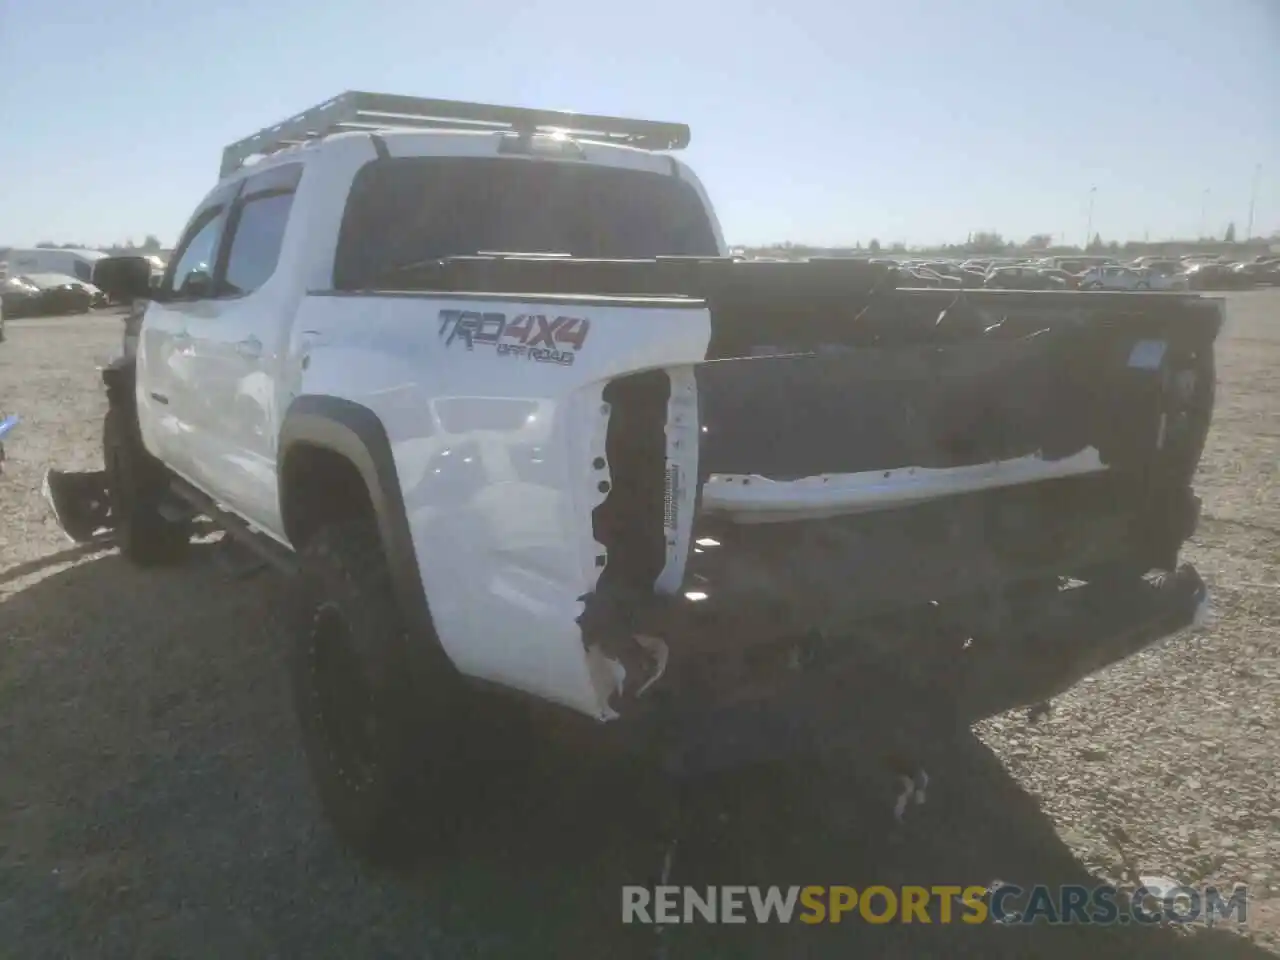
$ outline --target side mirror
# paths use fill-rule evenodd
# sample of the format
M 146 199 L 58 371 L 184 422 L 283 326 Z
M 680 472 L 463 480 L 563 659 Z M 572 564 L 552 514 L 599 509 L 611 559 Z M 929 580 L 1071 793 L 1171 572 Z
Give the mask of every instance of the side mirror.
M 147 298 L 150 294 L 151 265 L 146 258 L 132 256 L 105 257 L 94 264 L 93 279 L 94 285 L 104 292 L 110 301 L 128 303 L 135 299 Z
M 183 278 L 181 286 L 177 292 L 178 297 L 185 299 L 202 299 L 211 297 L 213 293 L 213 283 L 211 274 L 203 270 L 193 270 Z

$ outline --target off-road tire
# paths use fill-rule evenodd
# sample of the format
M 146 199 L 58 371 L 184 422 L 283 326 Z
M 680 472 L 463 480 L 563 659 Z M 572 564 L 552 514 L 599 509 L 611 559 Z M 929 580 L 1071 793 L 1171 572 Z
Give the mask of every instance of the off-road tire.
M 114 402 L 105 414 L 103 432 L 103 450 L 114 537 L 121 554 L 129 561 L 140 566 L 153 566 L 176 563 L 185 556 L 190 540 L 190 525 L 186 522 L 168 520 L 159 511 L 168 487 L 168 475 L 162 464 L 149 454 L 143 445 L 136 417 L 131 409 Z
M 398 603 L 391 572 L 376 526 L 369 518 L 324 525 L 301 545 L 292 613 L 291 676 L 294 702 L 311 776 L 324 813 L 341 840 L 362 859 L 379 866 L 399 867 L 447 852 L 461 819 L 484 814 L 487 801 L 510 796 L 501 783 L 527 759 L 528 718 L 506 698 L 484 697 L 467 688 L 446 661 L 413 661 L 410 644 L 436 644 L 436 637 L 410 634 Z

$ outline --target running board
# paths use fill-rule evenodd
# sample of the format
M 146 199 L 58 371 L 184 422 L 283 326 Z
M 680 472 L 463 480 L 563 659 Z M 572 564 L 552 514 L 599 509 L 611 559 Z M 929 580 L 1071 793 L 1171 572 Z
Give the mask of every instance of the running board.
M 172 478 L 171 489 L 173 494 L 190 505 L 199 513 L 209 517 L 219 527 L 263 561 L 281 573 L 291 576 L 298 574 L 297 556 L 287 548 L 268 537 L 255 531 L 249 524 L 238 516 L 223 509 L 212 499 L 182 479 Z

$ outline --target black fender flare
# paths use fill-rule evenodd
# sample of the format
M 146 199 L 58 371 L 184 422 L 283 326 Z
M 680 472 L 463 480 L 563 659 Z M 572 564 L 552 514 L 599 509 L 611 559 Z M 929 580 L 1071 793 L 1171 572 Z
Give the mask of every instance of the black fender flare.
M 441 646 L 434 627 L 411 536 L 403 496 L 389 440 L 380 418 L 371 409 L 347 399 L 320 395 L 302 395 L 293 400 L 286 411 L 279 436 L 277 473 L 281 514 L 286 534 L 292 535 L 296 523 L 291 513 L 284 481 L 290 451 L 300 445 L 320 448 L 338 455 L 350 462 L 362 479 L 371 504 L 401 610 L 414 641 L 410 644 L 417 668 L 437 673 L 442 668 L 456 675 L 456 670 Z

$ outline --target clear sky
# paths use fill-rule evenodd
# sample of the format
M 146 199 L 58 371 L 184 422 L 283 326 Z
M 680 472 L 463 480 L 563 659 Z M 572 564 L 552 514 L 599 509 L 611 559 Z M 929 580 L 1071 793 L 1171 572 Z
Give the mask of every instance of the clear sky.
M 1045 231 L 1075 244 L 1084 241 L 1089 188 L 1097 186 L 1094 226 L 1107 241 L 1195 235 L 1203 219 L 1219 235 L 1233 219 L 1243 235 L 1255 169 L 1261 163 L 1254 234 L 1280 230 L 1280 0 L 736 0 L 430 2 L 424 0 L 161 0 L 0 0 L 0 245 L 42 241 L 102 243 L 156 234 L 168 245 L 216 174 L 223 145 L 349 88 L 686 121 L 694 132 L 687 158 L 707 184 L 731 242 L 924 243 L 961 240 L 968 232 L 992 228 L 1014 239 Z

